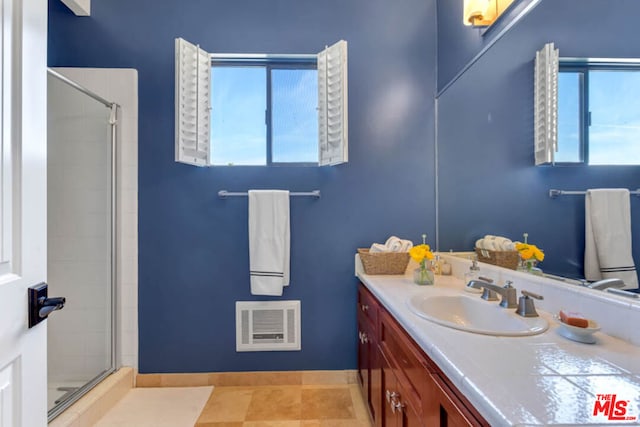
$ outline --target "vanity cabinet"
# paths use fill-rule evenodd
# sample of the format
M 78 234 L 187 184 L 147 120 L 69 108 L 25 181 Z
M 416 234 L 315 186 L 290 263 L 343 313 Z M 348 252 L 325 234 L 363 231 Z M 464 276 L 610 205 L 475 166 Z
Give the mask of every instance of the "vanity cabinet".
M 427 355 L 421 349 L 393 317 L 361 283 L 358 292 L 358 330 L 359 334 L 358 371 L 363 395 L 366 400 L 376 427 L 487 426 L 489 425 Z M 366 333 L 366 344 L 362 338 L 361 333 Z

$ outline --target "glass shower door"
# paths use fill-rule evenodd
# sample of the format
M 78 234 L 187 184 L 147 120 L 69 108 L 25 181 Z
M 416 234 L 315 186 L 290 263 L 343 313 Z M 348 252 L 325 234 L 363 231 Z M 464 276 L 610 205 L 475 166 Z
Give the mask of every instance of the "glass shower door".
M 115 365 L 114 355 L 113 226 L 112 127 L 110 123 L 111 108 L 53 74 L 48 75 L 48 233 L 48 275 L 49 295 L 66 297 L 65 309 L 48 319 L 48 407 L 50 419 L 59 413 L 113 370 Z

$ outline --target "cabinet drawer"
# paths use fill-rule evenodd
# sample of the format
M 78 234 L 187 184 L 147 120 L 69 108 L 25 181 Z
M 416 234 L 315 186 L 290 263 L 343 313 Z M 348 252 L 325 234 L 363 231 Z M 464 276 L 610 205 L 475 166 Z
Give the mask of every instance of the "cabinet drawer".
M 357 307 L 359 314 L 363 315 L 370 321 L 374 328 L 376 328 L 378 319 L 378 304 L 374 296 L 368 291 L 364 285 L 360 284 L 358 290 L 358 307 Z

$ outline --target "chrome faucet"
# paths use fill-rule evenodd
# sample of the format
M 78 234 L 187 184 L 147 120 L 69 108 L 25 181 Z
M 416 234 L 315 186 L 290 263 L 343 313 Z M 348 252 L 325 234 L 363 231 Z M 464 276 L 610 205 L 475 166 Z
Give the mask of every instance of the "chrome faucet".
M 608 278 L 610 279 L 605 279 L 590 283 L 585 285 L 587 287 L 592 288 L 590 289 L 604 290 L 608 288 L 622 288 L 626 285 L 624 283 L 621 279 L 615 278 Z
M 479 280 L 471 280 L 466 286 L 478 289 L 485 289 L 482 298 L 489 301 L 497 300 L 496 294 L 500 294 L 502 297 L 501 301 L 499 305 L 504 308 L 517 308 L 517 290 L 512 285 L 512 281 L 507 281 L 505 285 L 501 287 L 487 281 Z

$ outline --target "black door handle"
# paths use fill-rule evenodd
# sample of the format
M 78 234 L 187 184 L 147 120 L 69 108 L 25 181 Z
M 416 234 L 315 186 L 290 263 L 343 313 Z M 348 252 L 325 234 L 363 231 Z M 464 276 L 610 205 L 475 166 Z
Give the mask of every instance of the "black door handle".
M 65 297 L 54 297 L 52 298 L 40 298 L 38 302 L 40 308 L 38 312 L 40 318 L 46 318 L 51 312 L 62 309 L 66 301 Z
M 63 297 L 56 297 L 48 298 L 48 285 L 44 282 L 28 288 L 28 294 L 29 329 L 45 319 L 54 311 L 62 309 L 67 299 Z

